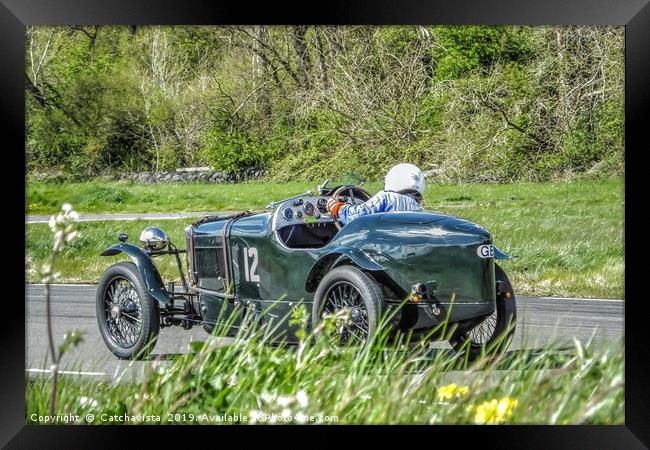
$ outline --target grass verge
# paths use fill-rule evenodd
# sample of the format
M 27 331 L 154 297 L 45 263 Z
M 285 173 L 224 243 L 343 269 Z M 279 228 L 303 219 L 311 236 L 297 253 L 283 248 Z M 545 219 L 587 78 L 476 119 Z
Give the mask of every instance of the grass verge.
M 503 264 L 518 295 L 544 295 L 611 298 L 623 298 L 624 256 L 623 238 L 624 198 L 623 179 L 562 183 L 524 183 L 497 185 L 436 185 L 427 187 L 425 208 L 458 215 L 481 224 L 491 231 L 496 245 L 517 258 Z M 280 184 L 246 183 L 234 185 L 115 185 L 96 183 L 61 185 L 40 183 L 28 185 L 28 201 L 31 213 L 48 213 L 56 211 L 65 200 L 81 212 L 205 211 L 259 209 L 264 207 L 268 202 L 315 188 L 315 183 L 294 183 Z M 141 230 L 148 225 L 161 225 L 178 245 L 184 246 L 182 230 L 192 219 L 160 220 L 85 222 L 79 223 L 80 237 L 61 256 L 57 270 L 61 272 L 60 282 L 87 282 L 96 283 L 104 269 L 118 257 L 100 257 L 98 253 L 115 242 L 118 232 L 124 231 L 135 241 Z M 47 224 L 31 224 L 26 227 L 26 251 L 35 263 L 41 263 L 48 255 L 52 244 L 52 236 Z M 164 276 L 178 278 L 172 258 L 157 259 Z M 376 183 L 367 185 L 373 193 L 380 187 Z M 28 281 L 37 281 L 34 275 L 28 275 Z
M 467 371 L 457 372 L 459 357 L 440 351 L 428 358 L 423 346 L 411 346 L 399 351 L 394 347 L 387 348 L 381 336 L 364 348 L 339 348 L 327 339 L 313 339 L 307 332 L 298 347 L 270 346 L 261 332 L 244 330 L 229 345 L 215 346 L 213 340 L 191 343 L 194 352 L 175 357 L 170 361 L 156 361 L 148 366 L 143 380 L 135 382 L 89 380 L 62 376 L 59 382 L 57 394 L 57 415 L 78 414 L 77 423 L 109 424 L 122 423 L 171 423 L 194 424 L 234 423 L 483 424 L 503 423 L 552 424 L 624 424 L 624 354 L 621 341 L 599 348 L 577 342 L 569 349 L 550 348 L 542 352 L 525 351 L 511 352 L 491 366 L 480 360 Z M 50 379 L 46 377 L 27 378 L 26 401 L 26 423 L 45 423 L 49 405 Z M 448 383 L 453 374 L 462 381 Z
M 31 182 L 27 184 L 26 214 L 55 214 L 64 202 L 72 204 L 79 213 L 101 213 L 108 212 L 123 213 L 209 211 L 234 211 L 252 209 L 262 209 L 272 201 L 311 190 L 315 192 L 317 183 L 269 183 L 251 182 L 232 184 L 215 184 L 197 183 L 175 184 L 139 184 L 128 182 L 117 182 L 113 183 L 97 182 L 60 184 L 54 183 Z

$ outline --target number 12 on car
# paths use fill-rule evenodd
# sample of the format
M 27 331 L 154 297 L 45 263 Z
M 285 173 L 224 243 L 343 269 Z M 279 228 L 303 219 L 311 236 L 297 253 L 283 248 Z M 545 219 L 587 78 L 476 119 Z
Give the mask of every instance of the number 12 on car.
M 244 267 L 245 277 L 246 281 L 255 282 L 259 282 L 260 278 L 256 271 L 258 263 L 258 253 L 257 249 L 253 247 L 251 248 L 243 247 L 244 255 Z M 249 259 L 250 257 L 252 260 L 249 264 Z

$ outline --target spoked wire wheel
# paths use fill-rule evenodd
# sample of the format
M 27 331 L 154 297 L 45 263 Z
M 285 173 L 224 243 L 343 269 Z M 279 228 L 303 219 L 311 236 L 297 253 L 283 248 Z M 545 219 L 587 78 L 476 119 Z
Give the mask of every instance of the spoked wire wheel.
M 359 290 L 351 283 L 344 281 L 339 281 L 330 286 L 325 295 L 322 317 L 327 314 L 336 314 L 340 316 L 336 323 L 337 329 L 340 335 L 340 345 L 358 344 L 362 344 L 366 342 L 369 334 L 369 325 L 368 312 L 362 298 Z
M 335 315 L 336 337 L 339 345 L 365 346 L 369 343 L 377 330 L 379 319 L 383 310 L 384 298 L 381 289 L 372 277 L 356 266 L 344 265 L 330 270 L 320 282 L 315 292 L 312 310 L 312 326 L 318 328 L 326 315 Z
M 123 277 L 115 277 L 108 284 L 104 292 L 104 316 L 109 334 L 110 339 L 118 346 L 124 348 L 129 348 L 134 346 L 138 340 L 142 332 L 142 306 L 140 298 L 135 287 L 130 281 Z
M 468 335 L 471 345 L 483 346 L 491 340 L 495 334 L 497 326 L 497 312 L 496 307 L 492 314 L 484 319 L 483 321 L 469 331 Z
M 124 359 L 143 358 L 151 352 L 156 342 L 160 327 L 160 311 L 157 301 L 150 296 L 142 280 L 139 272 L 135 264 L 131 262 L 119 262 L 111 266 L 106 270 L 101 278 L 97 289 L 96 300 L 96 313 L 100 333 L 109 350 L 119 357 Z
M 450 343 L 456 351 L 467 350 L 468 361 L 473 361 L 480 357 L 484 351 L 490 351 L 494 357 L 506 350 L 514 334 L 516 319 L 516 300 L 512 286 L 506 274 L 500 266 L 495 263 L 495 280 L 502 285 L 501 291 L 495 292 L 496 296 L 495 310 L 469 331 L 461 334 L 457 334 L 450 339 Z M 497 346 L 500 348 L 489 348 Z

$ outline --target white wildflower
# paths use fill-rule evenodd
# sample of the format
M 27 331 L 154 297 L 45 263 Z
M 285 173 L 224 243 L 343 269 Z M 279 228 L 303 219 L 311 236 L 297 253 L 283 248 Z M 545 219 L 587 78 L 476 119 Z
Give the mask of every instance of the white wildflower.
M 47 263 L 44 263 L 41 267 L 41 273 L 45 276 L 49 275 L 51 272 L 52 268 L 51 264 Z
M 277 398 L 277 402 L 279 406 L 285 407 L 287 406 L 293 402 L 293 398 L 288 396 L 281 396 Z
M 260 396 L 263 401 L 263 402 L 268 404 L 275 400 L 275 395 L 268 392 L 269 391 L 263 391 Z
M 308 402 L 308 397 L 305 392 L 306 391 L 301 390 L 299 391 L 298 391 L 296 395 L 296 399 L 299 404 L 303 408 L 307 406 Z
M 68 203 L 64 203 L 61 208 L 65 213 L 70 213 L 68 212 L 72 211 L 72 206 Z
M 68 242 L 68 243 L 73 241 L 78 235 L 79 234 L 78 231 L 73 231 L 66 235 L 65 241 Z
M 248 415 L 250 420 L 251 425 L 256 423 L 263 418 L 264 414 L 263 415 L 262 411 L 256 410 L 251 410 Z
M 98 406 L 98 402 L 94 399 L 85 396 L 81 396 L 83 397 L 80 397 L 79 402 L 80 406 L 87 406 L 92 407 L 94 408 Z

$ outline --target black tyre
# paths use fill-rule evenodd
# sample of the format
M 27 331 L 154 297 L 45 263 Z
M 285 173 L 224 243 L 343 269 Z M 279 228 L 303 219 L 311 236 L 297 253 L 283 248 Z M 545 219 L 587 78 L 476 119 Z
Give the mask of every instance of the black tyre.
M 105 272 L 99 282 L 96 299 L 96 314 L 101 335 L 108 348 L 118 357 L 124 359 L 140 359 L 149 354 L 155 345 L 160 327 L 160 313 L 157 301 L 150 296 L 145 288 L 135 264 L 130 262 L 120 262 L 109 267 Z
M 346 265 L 332 270 L 323 277 L 316 291 L 312 311 L 312 324 L 316 328 L 326 314 L 341 313 L 345 308 L 349 314 L 349 320 L 336 329 L 340 335 L 339 345 L 365 345 L 377 329 L 380 317 L 383 310 L 384 298 L 380 287 L 373 278 L 355 266 Z
M 512 286 L 506 274 L 500 266 L 495 263 L 495 278 L 498 287 L 500 281 L 501 285 L 496 297 L 496 308 L 493 313 L 466 333 L 454 336 L 449 342 L 456 351 L 468 351 L 468 361 L 473 361 L 482 355 L 483 348 L 487 349 L 496 342 L 501 342 L 497 351 L 491 354 L 492 356 L 505 351 L 514 334 L 516 321 L 516 300 Z

